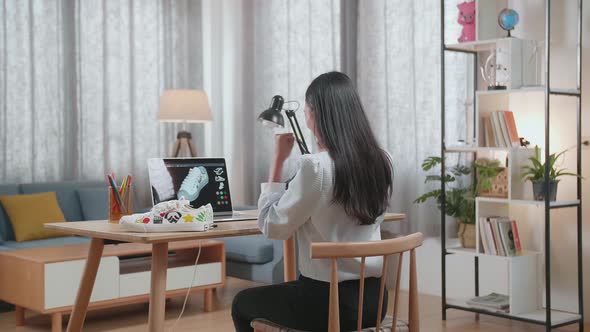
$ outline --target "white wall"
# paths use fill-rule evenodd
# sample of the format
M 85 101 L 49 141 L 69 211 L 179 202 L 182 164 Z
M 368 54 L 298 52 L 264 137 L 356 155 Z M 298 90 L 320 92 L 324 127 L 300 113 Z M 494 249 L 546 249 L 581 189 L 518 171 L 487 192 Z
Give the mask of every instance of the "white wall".
M 563 209 L 552 213 L 552 239 L 551 244 L 553 299 L 554 305 L 562 309 L 577 310 L 576 229 L 575 209 Z M 551 44 L 552 60 L 552 87 L 575 88 L 576 76 L 575 48 L 576 44 L 576 9 L 577 1 L 572 0 L 552 1 L 552 39 Z M 554 97 L 551 104 L 552 110 L 551 124 L 552 128 L 551 147 L 552 152 L 563 150 L 575 144 L 575 104 L 572 99 L 561 97 Z M 421 293 L 440 295 L 441 291 L 440 242 L 437 238 L 426 239 L 423 246 L 418 251 L 418 263 L 419 285 Z M 583 222 L 584 291 L 585 314 L 587 318 L 590 313 L 590 217 L 590 173 L 587 165 L 590 161 L 590 149 L 582 151 L 583 175 L 586 179 L 583 183 Z M 509 2 L 520 14 L 520 22 L 513 34 L 518 37 L 532 39 L 543 39 L 545 26 L 544 19 L 544 0 L 519 0 Z M 447 295 L 455 297 L 468 297 L 473 295 L 474 285 L 474 274 L 473 259 L 466 257 L 447 257 Z M 582 85 L 583 136 L 590 136 L 590 90 L 588 86 L 590 82 L 590 3 L 584 1 L 583 25 L 584 37 L 583 43 L 584 49 Z M 482 293 L 484 284 L 500 287 L 505 272 L 496 270 L 480 270 Z M 575 199 L 575 182 L 572 178 L 560 182 L 558 199 Z M 563 166 L 575 171 L 575 151 L 567 154 Z M 543 114 L 544 104 L 540 101 L 532 101 L 526 107 L 539 109 L 539 114 Z M 543 222 L 541 218 L 536 221 L 535 236 L 542 235 Z M 403 286 L 407 288 L 407 280 L 403 280 Z M 520 106 L 513 102 L 512 108 Z

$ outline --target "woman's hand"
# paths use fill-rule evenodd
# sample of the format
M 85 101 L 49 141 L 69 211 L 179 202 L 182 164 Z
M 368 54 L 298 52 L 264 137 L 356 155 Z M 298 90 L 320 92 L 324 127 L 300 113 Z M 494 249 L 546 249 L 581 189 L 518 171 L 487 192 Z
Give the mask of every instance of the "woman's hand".
M 275 135 L 275 150 L 270 170 L 269 177 L 269 182 L 280 182 L 281 175 L 284 162 L 289 156 L 293 148 L 295 139 L 293 134 L 289 133 L 279 134 Z
M 291 133 L 286 133 L 282 134 L 275 134 L 275 144 L 274 161 L 277 161 L 283 163 L 290 155 L 294 145 L 294 135 Z

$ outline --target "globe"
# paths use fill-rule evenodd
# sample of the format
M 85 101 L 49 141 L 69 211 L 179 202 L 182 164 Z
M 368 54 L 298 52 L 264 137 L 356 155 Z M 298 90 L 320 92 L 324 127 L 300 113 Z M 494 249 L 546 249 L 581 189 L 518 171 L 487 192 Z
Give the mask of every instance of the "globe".
M 502 29 L 506 30 L 508 33 L 508 37 L 512 36 L 511 35 L 510 31 L 519 23 L 519 13 L 512 9 L 504 8 L 499 14 L 498 19 L 498 23 Z

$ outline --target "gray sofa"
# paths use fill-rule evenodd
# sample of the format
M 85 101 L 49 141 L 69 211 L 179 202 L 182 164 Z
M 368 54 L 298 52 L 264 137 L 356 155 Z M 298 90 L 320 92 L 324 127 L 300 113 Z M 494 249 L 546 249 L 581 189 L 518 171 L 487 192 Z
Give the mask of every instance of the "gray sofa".
M 7 195 L 29 194 L 44 192 L 56 192 L 57 199 L 67 221 L 77 221 L 106 219 L 108 215 L 108 203 L 107 188 L 103 182 L 97 181 L 66 181 L 62 182 L 27 184 L 0 184 L 0 196 Z M 240 278 L 266 283 L 276 283 L 283 282 L 282 241 L 270 240 L 261 235 L 227 238 L 220 239 L 226 243 L 227 275 Z M 0 203 L 0 251 L 52 246 L 57 246 L 88 243 L 89 239 L 82 237 L 72 236 L 30 241 L 16 242 L 10 221 Z

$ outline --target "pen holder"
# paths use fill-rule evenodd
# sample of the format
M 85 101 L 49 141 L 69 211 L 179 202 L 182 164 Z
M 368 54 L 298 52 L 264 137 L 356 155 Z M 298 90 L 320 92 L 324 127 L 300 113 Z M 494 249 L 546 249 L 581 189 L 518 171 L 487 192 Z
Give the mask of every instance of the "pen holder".
M 113 187 L 108 187 L 109 216 L 108 219 L 109 223 L 118 223 L 122 216 L 130 215 L 133 214 L 133 188 L 128 188 L 120 197 L 121 201 L 118 200 L 117 194 Z

